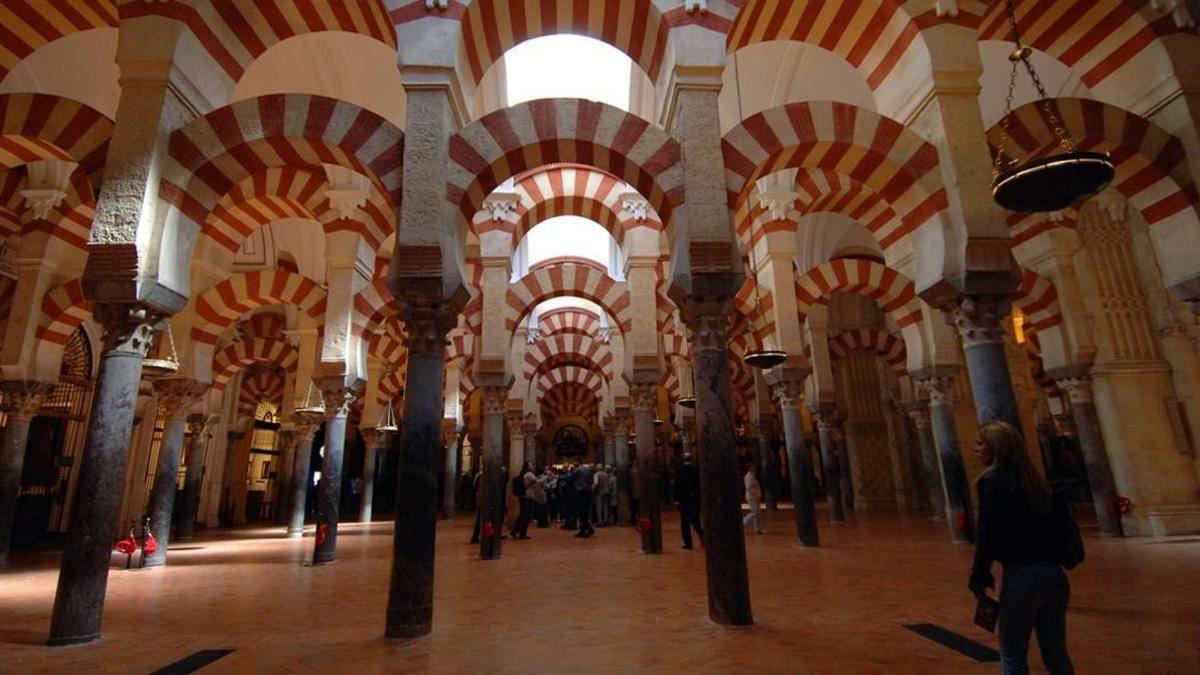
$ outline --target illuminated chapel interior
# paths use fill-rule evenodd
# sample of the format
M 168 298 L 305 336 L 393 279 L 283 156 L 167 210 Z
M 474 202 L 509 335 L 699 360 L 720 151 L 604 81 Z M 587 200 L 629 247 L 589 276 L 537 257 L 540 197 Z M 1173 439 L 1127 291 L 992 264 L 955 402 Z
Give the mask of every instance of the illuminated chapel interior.
M 0 12 L 0 625 L 0 664 L 49 669 L 133 642 L 143 589 L 208 588 L 195 569 L 219 577 L 257 544 L 274 552 L 237 584 L 271 585 L 294 573 L 315 585 L 371 579 L 361 636 L 400 649 L 473 611 L 456 586 L 487 574 L 499 604 L 551 544 L 600 585 L 615 583 L 593 542 L 640 579 L 697 555 L 685 616 L 727 627 L 783 620 L 759 583 L 809 584 L 808 564 L 879 537 L 918 542 L 963 597 L 977 502 L 975 432 L 982 420 L 1005 419 L 1021 429 L 1039 469 L 1071 500 L 1099 576 L 1109 559 L 1137 567 L 1161 550 L 1196 568 L 1199 546 L 1147 547 L 1200 532 L 1200 117 L 1200 6 L 1193 0 L 611 0 L 355 0 L 5 0 Z M 535 470 L 586 463 L 611 467 L 613 525 L 578 547 L 554 526 L 515 542 L 511 480 L 527 463 Z M 1054 211 L 1007 211 L 992 198 L 996 174 L 1069 148 L 1105 155 L 1115 173 L 1102 190 Z M 685 456 L 699 464 L 704 549 L 682 552 L 670 484 Z M 761 483 L 767 536 L 741 529 L 747 468 Z M 551 635 L 553 621 L 536 612 L 524 628 Z M 1037 79 L 1011 58 L 1018 36 Z M 94 642 L 67 657 L 50 646 Z M 187 600 L 163 600 L 158 612 L 182 611 Z M 482 536 L 467 545 L 478 510 Z

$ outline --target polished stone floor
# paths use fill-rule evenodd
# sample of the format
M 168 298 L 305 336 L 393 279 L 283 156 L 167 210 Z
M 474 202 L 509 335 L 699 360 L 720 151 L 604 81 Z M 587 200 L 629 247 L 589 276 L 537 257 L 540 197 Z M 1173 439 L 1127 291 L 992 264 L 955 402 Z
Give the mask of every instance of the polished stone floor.
M 0 574 L 0 673 L 51 672 L 149 673 L 204 649 L 233 649 L 202 672 L 578 672 L 997 673 L 996 663 L 981 663 L 902 627 L 930 622 L 994 648 L 995 638 L 972 625 L 973 600 L 965 586 L 972 548 L 950 543 L 946 524 L 906 515 L 861 512 L 837 527 L 821 520 L 822 549 L 801 550 L 791 534 L 791 511 L 767 514 L 767 534 L 747 537 L 755 627 L 734 630 L 717 627 L 706 619 L 703 550 L 680 551 L 677 523 L 668 523 L 666 555 L 643 556 L 632 528 L 604 528 L 592 539 L 580 540 L 559 529 L 533 530 L 531 541 L 506 542 L 502 560 L 481 562 L 466 542 L 471 522 L 466 516 L 440 525 L 438 537 L 434 633 L 401 645 L 381 638 L 391 550 L 391 523 L 342 525 L 338 563 L 316 568 L 300 564 L 312 553 L 311 531 L 302 542 L 284 539 L 281 528 L 222 531 L 173 549 L 169 567 L 135 572 L 112 570 L 102 640 L 89 645 L 52 649 L 45 646 L 58 562 L 54 552 L 17 554 L 9 571 Z M 1074 572 L 1069 643 L 1079 673 L 1200 673 L 1200 537 L 1102 541 L 1087 527 L 1088 561 Z

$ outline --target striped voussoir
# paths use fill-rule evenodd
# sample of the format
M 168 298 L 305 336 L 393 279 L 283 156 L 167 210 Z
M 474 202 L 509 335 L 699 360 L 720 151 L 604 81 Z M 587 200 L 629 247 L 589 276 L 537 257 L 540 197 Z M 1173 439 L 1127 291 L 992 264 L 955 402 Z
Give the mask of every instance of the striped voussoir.
M 104 164 L 113 128 L 113 122 L 97 111 L 79 102 L 60 97 L 42 94 L 14 93 L 0 95 L 0 169 L 8 169 L 41 160 L 63 160 L 78 163 L 77 170 L 91 177 L 94 186 L 98 186 L 99 174 Z
M 608 0 L 590 3 L 573 0 L 542 0 L 538 2 L 523 0 L 474 0 L 468 3 L 454 2 L 455 10 L 444 15 L 459 19 L 461 26 L 459 50 L 461 63 L 466 65 L 467 74 L 475 84 L 479 83 L 489 68 L 510 48 L 528 39 L 559 33 L 583 35 L 603 41 L 627 54 L 655 82 L 666 57 L 669 30 L 653 0 Z M 420 2 L 413 2 L 392 15 L 397 23 L 419 19 L 428 16 Z
M 662 333 L 662 338 L 663 354 L 669 358 L 681 358 L 686 361 L 690 360 L 690 346 L 686 337 L 676 332 L 672 331 Z
M 16 65 L 39 49 L 57 40 L 82 31 L 104 28 L 115 28 L 118 24 L 118 14 L 115 2 L 108 0 L 7 0 L 0 4 L 0 60 L 0 81 L 4 80 Z
M 1072 207 L 1053 213 L 1027 213 L 1009 212 L 1006 217 L 1013 248 L 1049 230 L 1060 227 L 1071 229 L 1075 229 L 1078 221 L 1078 210 Z
M 253 417 L 260 402 L 274 404 L 277 410 L 282 409 L 285 386 L 285 376 L 278 368 L 263 363 L 263 367 L 252 368 L 247 370 L 242 380 L 238 395 L 238 401 L 237 408 L 239 417 Z
M 352 324 L 357 332 L 368 335 L 379 331 L 384 324 L 398 315 L 399 308 L 395 298 L 387 288 L 386 281 L 383 277 L 377 277 L 375 281 L 363 288 L 354 298 Z
M 1036 332 L 1062 324 L 1063 318 L 1055 286 L 1050 280 L 1029 269 L 1023 269 L 1021 283 L 1012 296 L 1012 302 L 1027 318 L 1026 328 Z
M 330 205 L 325 192 L 329 188 L 324 171 L 288 166 L 273 166 L 245 178 L 221 198 L 216 207 L 208 214 L 201 227 L 201 237 L 209 237 L 220 247 L 232 253 L 237 251 L 246 237 L 259 228 L 279 219 L 298 218 L 320 222 L 327 233 L 346 230 L 361 233 L 370 248 L 377 248 L 394 230 L 394 208 L 378 193 L 372 190 L 361 210 L 361 220 L 344 220 Z
M 201 294 L 195 301 L 196 312 L 200 321 L 193 329 L 192 338 L 203 344 L 215 344 L 221 332 L 238 318 L 259 307 L 276 304 L 290 305 L 316 319 L 318 327 L 323 324 L 327 295 L 324 289 L 309 277 L 279 269 L 268 269 L 237 274 Z
M 369 354 L 378 357 L 386 364 L 395 364 L 406 355 L 406 335 L 403 325 L 396 317 L 390 317 L 375 329 L 365 333 Z
M 902 329 L 919 321 L 922 316 L 921 304 L 912 281 L 892 268 L 874 261 L 858 259 L 837 259 L 817 265 L 798 277 L 795 285 L 799 315 L 803 320 L 815 304 L 827 304 L 832 293 L 839 292 L 862 295 L 873 299 L 882 310 L 894 318 L 898 327 Z
M 312 33 L 335 31 L 358 34 L 377 40 L 394 51 L 397 47 L 395 31 L 384 0 L 356 0 L 352 2 L 317 3 L 306 0 L 276 0 L 269 2 L 236 2 L 229 0 L 169 0 L 165 2 L 125 2 L 121 8 L 121 19 L 152 15 L 169 17 L 184 23 L 217 65 L 232 82 L 239 81 L 253 61 L 273 46 L 291 37 Z
M 25 174 L 17 171 L 6 171 L 0 181 L 0 237 L 42 232 L 75 248 L 85 251 L 95 213 L 95 199 L 92 182 L 86 174 L 77 171 L 70 176 L 64 198 L 52 209 L 46 218 L 36 219 L 21 192 L 26 187 Z
M 522 321 L 539 303 L 556 297 L 571 296 L 580 297 L 595 303 L 606 310 L 624 332 L 631 328 L 630 307 L 630 297 L 626 283 L 613 280 L 600 265 L 590 262 L 573 262 L 535 269 L 510 286 L 507 294 L 506 331 L 514 331 Z
M 681 389 L 679 379 L 672 369 L 665 369 L 661 375 L 657 384 L 666 391 L 669 401 L 674 402 L 680 397 Z
M 1130 82 L 1145 76 L 1134 60 L 1147 48 L 1161 49 L 1156 42 L 1157 38 L 1188 31 L 1175 25 L 1168 9 L 1159 10 L 1160 3 L 1132 2 L 1121 0 L 1017 0 L 1016 16 L 1023 43 L 1052 57 L 1077 73 L 1084 84 L 1093 89 L 1113 76 L 1116 81 Z M 983 16 L 979 31 L 979 40 L 996 40 L 1012 43 L 1012 32 L 1003 3 L 992 3 Z M 1121 92 L 1119 87 L 1112 92 L 1120 97 Z
M 213 111 L 172 133 L 168 140 L 168 160 L 165 164 L 159 196 L 197 224 L 204 223 L 211 212 L 217 209 L 223 197 L 247 178 L 273 167 L 288 166 L 323 173 L 322 164 L 342 165 L 368 177 L 386 204 L 385 213 L 394 209 L 400 198 L 403 132 L 374 113 L 343 101 L 305 94 L 277 94 L 241 101 Z
M 600 324 L 599 317 L 590 311 L 581 308 L 567 307 L 552 310 L 538 316 L 538 323 L 540 334 L 544 337 L 548 337 L 562 333 L 572 333 L 595 338 L 600 335 Z
M 455 329 L 448 337 L 448 342 L 446 350 L 446 361 L 450 361 L 460 358 L 471 360 L 474 353 L 474 335 L 464 330 Z
M 788 104 L 750 116 L 728 132 L 722 141 L 729 206 L 736 211 L 750 195 L 754 180 L 785 168 L 816 168 L 845 175 L 874 191 L 899 213 L 906 214 L 907 226 L 915 228 L 947 208 L 948 202 L 938 167 L 938 150 L 904 125 L 870 111 L 845 103 L 820 101 Z
M 79 325 L 91 315 L 91 304 L 84 296 L 81 279 L 75 278 L 49 291 L 43 296 L 37 331 L 37 338 L 58 345 L 64 345 Z
M 527 378 L 532 377 L 550 364 L 563 359 L 571 361 L 589 363 L 608 378 L 613 378 L 614 357 L 609 346 L 590 337 L 574 333 L 562 333 L 541 339 L 528 346 L 525 356 L 523 372 Z
M 1182 142 L 1149 120 L 1117 107 L 1089 99 L 1060 98 L 1054 100 L 1064 125 L 1079 150 L 1108 151 L 1117 170 L 1113 184 L 1142 214 L 1149 226 L 1194 208 L 1200 199 L 1188 168 Z M 1048 112 L 1049 106 L 1035 102 L 1016 109 L 1008 116 L 1007 135 L 999 122 L 987 134 L 994 155 L 1003 141 L 1006 155 L 1029 159 L 1051 155 L 1062 151 Z
M 578 417 L 590 422 L 598 421 L 599 401 L 598 394 L 586 385 L 578 383 L 569 382 L 555 386 L 540 396 L 539 400 L 543 421 L 549 421 L 572 417 Z
M 232 343 L 214 357 L 212 367 L 214 389 L 219 391 L 224 389 L 230 380 L 239 370 L 254 363 L 264 362 L 276 364 L 285 371 L 293 371 L 299 359 L 298 351 L 282 339 L 273 339 L 265 337 L 249 337 Z
M 662 220 L 669 223 L 674 209 L 683 204 L 684 196 L 680 146 L 675 140 L 643 119 L 602 103 L 577 99 L 543 99 L 520 104 L 491 113 L 472 123 L 450 138 L 449 146 L 450 168 L 446 198 L 459 212 L 463 223 L 471 224 L 489 193 L 511 176 L 551 163 L 581 163 L 591 165 L 624 181 L 645 197 Z
M 774 299 L 772 290 L 765 285 L 757 284 L 757 277 L 748 276 L 734 297 L 733 303 L 737 314 L 745 318 L 748 322 L 744 329 L 754 331 L 757 341 L 775 331 L 775 322 L 773 316 Z M 756 283 L 758 287 L 756 294 L 755 290 Z
M 894 0 L 864 0 L 856 2 L 825 2 L 821 0 L 748 0 L 742 7 L 727 33 L 726 50 L 731 53 L 752 44 L 774 41 L 794 41 L 807 43 L 835 53 L 857 69 L 872 90 L 876 90 L 904 65 L 928 65 L 929 54 L 921 35 L 922 29 L 945 23 L 975 26 L 979 16 L 971 14 L 968 2 L 958 2 L 958 16 L 940 16 L 931 3 Z
M 586 387 L 599 397 L 605 389 L 606 382 L 600 373 L 590 368 L 574 365 L 567 365 L 550 369 L 542 373 L 535 381 L 535 391 L 542 396 L 554 386 L 566 383 L 574 383 Z
M 898 378 L 907 374 L 906 360 L 908 355 L 903 340 L 883 330 L 875 329 L 854 329 L 842 331 L 828 340 L 829 355 L 833 361 L 840 361 L 852 352 L 859 351 L 880 356 Z
M 379 390 L 377 396 L 377 403 L 384 404 L 396 401 L 403 396 L 405 389 L 405 384 L 407 369 L 407 352 L 405 352 L 395 364 L 393 369 L 386 372 L 379 382 Z M 401 408 L 397 407 L 394 412 L 397 416 L 401 415 Z

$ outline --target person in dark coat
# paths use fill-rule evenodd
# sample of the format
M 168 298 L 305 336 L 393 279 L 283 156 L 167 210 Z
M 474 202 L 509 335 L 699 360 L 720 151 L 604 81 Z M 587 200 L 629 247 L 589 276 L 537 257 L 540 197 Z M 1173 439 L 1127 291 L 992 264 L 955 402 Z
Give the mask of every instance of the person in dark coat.
M 575 469 L 572 475 L 572 487 L 576 506 L 575 513 L 579 520 L 579 531 L 575 536 L 585 538 L 595 535 L 595 531 L 590 520 L 589 513 L 592 502 L 594 475 L 590 465 L 584 463 Z
M 698 466 L 694 464 L 690 453 L 683 453 L 683 464 L 676 469 L 673 492 L 673 497 L 679 508 L 682 539 L 684 549 L 693 549 L 691 529 L 694 528 L 702 546 L 703 544 L 703 532 L 700 520 L 700 505 L 701 499 L 700 480 Z

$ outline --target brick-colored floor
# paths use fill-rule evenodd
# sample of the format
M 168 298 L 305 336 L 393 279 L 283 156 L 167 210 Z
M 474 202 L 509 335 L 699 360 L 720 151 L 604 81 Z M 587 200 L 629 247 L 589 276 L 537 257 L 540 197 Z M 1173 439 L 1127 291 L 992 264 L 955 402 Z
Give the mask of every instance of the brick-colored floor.
M 141 572 L 112 571 L 101 642 L 56 650 L 44 647 L 58 566 L 55 554 L 17 554 L 13 568 L 0 575 L 0 672 L 149 672 L 202 649 L 236 649 L 204 672 L 409 671 L 466 672 L 681 672 L 992 673 L 998 666 L 979 663 L 902 628 L 903 624 L 931 622 L 994 646 L 994 637 L 972 626 L 973 600 L 964 586 L 972 549 L 950 543 L 945 525 L 910 516 L 861 512 L 849 522 L 835 527 L 821 521 L 822 549 L 801 551 L 793 541 L 790 510 L 767 515 L 768 535 L 747 537 L 755 627 L 735 631 L 718 627 L 706 620 L 703 550 L 680 551 L 677 524 L 669 523 L 665 556 L 641 556 L 632 528 L 603 528 L 594 539 L 580 540 L 559 529 L 531 530 L 532 540 L 506 543 L 503 560 L 480 562 L 466 542 L 471 521 L 463 517 L 439 527 L 434 633 L 400 645 L 381 638 L 391 550 L 391 523 L 343 525 L 338 563 L 317 569 L 299 564 L 311 553 L 312 538 L 289 542 L 278 528 L 220 532 L 172 551 L 170 567 Z M 1200 673 L 1200 538 L 1105 540 L 1088 537 L 1088 561 L 1072 574 L 1073 596 L 1069 624 L 1071 654 L 1080 673 Z

